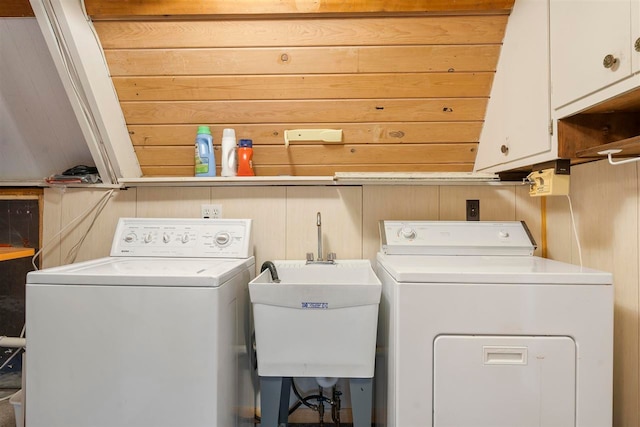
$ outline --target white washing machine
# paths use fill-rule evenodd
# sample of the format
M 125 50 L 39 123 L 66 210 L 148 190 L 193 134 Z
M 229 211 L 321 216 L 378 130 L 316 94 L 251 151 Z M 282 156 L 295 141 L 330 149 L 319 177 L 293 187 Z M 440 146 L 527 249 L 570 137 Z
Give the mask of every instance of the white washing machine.
M 256 274 L 251 235 L 251 220 L 151 219 L 122 218 L 118 223 L 109 257 L 28 273 L 26 288 L 26 331 L 28 342 L 26 357 L 26 427 L 209 427 L 253 425 L 254 396 L 247 340 L 249 324 L 248 283 Z
M 486 223 L 480 222 L 380 221 L 381 249 L 377 256 L 377 273 L 383 285 L 378 334 L 379 357 L 376 369 L 376 420 L 379 425 L 403 427 L 606 427 L 612 424 L 613 293 L 612 276 L 607 273 L 533 256 L 535 244 L 523 222 Z

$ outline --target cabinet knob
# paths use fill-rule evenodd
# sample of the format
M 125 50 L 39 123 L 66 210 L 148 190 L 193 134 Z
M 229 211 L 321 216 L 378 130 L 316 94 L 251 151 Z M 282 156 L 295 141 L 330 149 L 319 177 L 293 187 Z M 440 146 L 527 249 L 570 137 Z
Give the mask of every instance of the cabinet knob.
M 501 153 L 505 154 L 506 155 L 507 155 L 509 151 L 509 147 L 508 146 L 503 144 L 504 145 L 501 145 L 500 149 Z
M 635 51 L 640 52 L 640 37 L 635 40 L 634 48 L 635 46 Z
M 605 56 L 603 60 L 603 66 L 608 69 L 612 68 L 616 63 L 617 65 L 618 59 L 616 58 L 610 54 L 609 54 Z

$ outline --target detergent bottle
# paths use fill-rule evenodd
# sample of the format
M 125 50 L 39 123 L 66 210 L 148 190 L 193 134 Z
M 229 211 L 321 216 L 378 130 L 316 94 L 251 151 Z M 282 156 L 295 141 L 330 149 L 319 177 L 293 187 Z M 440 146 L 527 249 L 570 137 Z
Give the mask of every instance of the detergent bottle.
M 221 176 L 228 177 L 236 176 L 237 172 L 236 138 L 234 129 L 224 129 L 221 144 L 222 148 L 221 163 Z
M 250 139 L 240 139 L 239 143 L 238 154 L 238 167 L 237 176 L 254 176 L 253 163 L 252 159 L 253 155 L 252 140 Z
M 196 177 L 212 177 L 216 176 L 215 155 L 213 149 L 213 138 L 209 126 L 199 126 L 195 142 L 195 168 L 194 172 Z

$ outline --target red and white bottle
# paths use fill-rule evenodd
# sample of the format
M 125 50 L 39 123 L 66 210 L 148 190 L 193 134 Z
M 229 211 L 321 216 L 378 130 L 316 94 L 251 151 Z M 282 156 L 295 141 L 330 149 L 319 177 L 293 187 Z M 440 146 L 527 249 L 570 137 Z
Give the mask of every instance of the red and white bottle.
M 254 176 L 253 164 L 252 159 L 253 155 L 252 140 L 250 139 L 240 139 L 239 146 L 237 150 L 238 158 L 238 165 L 237 176 Z

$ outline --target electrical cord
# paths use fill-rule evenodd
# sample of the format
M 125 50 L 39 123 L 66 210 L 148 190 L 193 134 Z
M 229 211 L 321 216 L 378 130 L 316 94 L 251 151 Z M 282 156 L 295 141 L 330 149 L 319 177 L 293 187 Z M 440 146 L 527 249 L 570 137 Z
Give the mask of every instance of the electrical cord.
M 17 390 L 17 391 L 1 398 L 0 397 L 0 402 L 5 401 L 10 399 L 18 393 L 21 391 L 19 390 Z
M 578 253 L 579 257 L 580 267 L 583 267 L 583 263 L 581 246 L 579 238 L 577 231 L 574 213 L 570 196 L 567 194 L 566 198 L 567 197 L 569 205 L 572 226 L 575 238 L 577 245 Z
M 32 265 L 36 271 L 38 268 L 35 262 L 37 258 L 43 251 L 46 248 L 59 236 L 79 220 L 90 214 L 88 213 L 100 206 L 95 215 L 91 223 L 89 228 L 81 239 L 81 242 L 76 243 L 75 247 L 79 247 L 86 237 L 89 231 L 94 224 L 97 218 L 104 208 L 115 190 L 111 189 L 102 196 L 95 204 L 90 206 L 83 212 L 73 219 L 47 242 L 36 252 L 32 258 Z
M 90 231 L 94 226 L 97 219 L 110 200 L 110 197 L 114 190 L 110 190 L 106 195 L 101 198 L 96 206 L 96 211 L 86 231 L 78 241 L 69 251 L 66 261 L 69 263 L 73 263 L 76 259 L 80 248 L 88 235 Z

